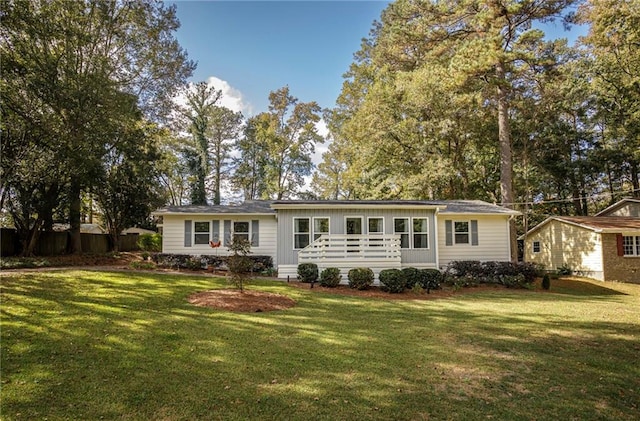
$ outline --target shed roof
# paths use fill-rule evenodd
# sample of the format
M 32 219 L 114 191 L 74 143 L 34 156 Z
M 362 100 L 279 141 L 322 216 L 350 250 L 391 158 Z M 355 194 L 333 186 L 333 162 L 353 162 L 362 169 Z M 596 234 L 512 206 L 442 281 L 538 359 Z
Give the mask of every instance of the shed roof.
M 527 232 L 528 235 L 538 230 L 553 220 L 578 226 L 595 232 L 612 233 L 616 233 L 634 231 L 632 232 L 640 231 L 640 218 L 628 217 L 614 217 L 592 216 L 553 216 L 548 218 Z
M 633 203 L 640 204 L 640 199 L 626 198 L 624 198 L 604 209 L 596 214 L 596 216 L 600 216 L 603 215 L 605 216 L 619 209 L 628 204 Z

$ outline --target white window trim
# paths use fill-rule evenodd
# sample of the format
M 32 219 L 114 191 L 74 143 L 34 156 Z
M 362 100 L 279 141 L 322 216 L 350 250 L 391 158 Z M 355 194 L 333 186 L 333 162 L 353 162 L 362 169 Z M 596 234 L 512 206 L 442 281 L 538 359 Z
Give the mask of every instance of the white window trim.
M 408 243 L 409 247 L 404 250 L 407 250 L 412 249 L 412 238 L 411 231 L 412 229 L 411 224 L 412 222 L 410 217 L 394 217 L 393 220 L 393 224 L 392 231 L 394 235 L 401 235 L 408 234 Z M 398 220 L 406 220 L 408 225 L 407 227 L 408 231 L 404 232 L 396 232 L 396 226 L 395 221 Z
M 540 253 L 541 251 L 541 242 L 538 240 L 532 242 L 532 252 L 536 254 Z M 537 252 L 536 249 L 536 243 L 537 245 Z
M 410 239 L 410 244 L 412 249 L 421 250 L 429 250 L 430 248 L 430 244 L 429 237 L 430 239 L 429 224 L 429 218 L 426 216 L 422 217 L 412 217 L 411 219 L 410 232 L 411 230 Z M 427 247 L 425 248 L 415 248 L 414 239 L 414 235 L 416 234 L 426 234 L 427 238 Z M 417 233 L 413 231 L 414 224 L 413 223 L 415 219 L 425 219 L 427 222 L 427 230 L 424 232 L 419 232 Z
M 638 242 L 640 242 L 640 234 L 626 234 L 622 233 L 623 239 L 623 257 L 627 257 L 634 258 L 640 257 L 640 252 L 638 249 Z M 632 239 L 632 254 L 628 254 L 624 253 L 624 238 L 627 237 L 631 237 Z
M 211 221 L 213 220 L 192 220 L 192 235 L 191 233 L 192 240 L 192 247 L 210 247 L 210 242 L 212 239 L 212 231 L 213 227 Z M 196 223 L 208 223 L 209 228 L 208 233 L 208 239 L 206 243 L 200 244 L 196 243 L 196 234 L 203 234 L 206 232 L 196 232 Z
M 311 239 L 310 237 L 311 242 L 315 241 L 315 234 L 326 235 L 324 234 L 329 235 L 331 232 L 331 218 L 328 216 L 318 216 L 312 218 L 311 223 L 310 232 L 311 230 Z M 326 219 L 328 222 L 328 232 L 316 232 L 315 229 L 315 220 L 317 220 L 318 219 Z
M 385 230 L 385 218 L 382 216 L 369 216 L 371 217 L 367 217 L 367 234 L 380 235 L 384 235 L 386 231 Z M 371 233 L 369 230 L 369 221 L 372 219 L 381 219 L 382 221 L 382 232 L 377 232 Z
M 360 235 L 364 235 L 365 230 L 364 223 L 365 219 L 364 216 L 360 215 L 345 215 L 344 218 L 344 234 L 347 235 L 347 219 L 360 219 L 361 223 L 361 231 L 362 231 Z M 357 234 L 353 234 L 354 235 L 359 235 Z M 349 235 L 353 235 L 351 234 L 349 234 Z
M 311 244 L 313 227 L 312 226 L 312 219 L 309 217 L 293 217 L 292 220 L 292 239 L 293 243 L 292 244 L 293 250 L 302 250 L 302 248 L 296 248 L 296 235 L 305 234 L 309 235 L 309 244 Z M 300 220 L 302 219 L 306 219 L 309 223 L 309 230 L 307 233 L 299 232 L 296 231 L 296 220 Z
M 231 232 L 230 234 L 232 238 L 235 236 L 235 224 L 238 223 L 247 223 L 248 225 L 248 232 L 243 232 L 240 234 L 248 234 L 248 240 L 251 244 L 253 236 L 252 229 L 252 225 L 253 225 L 251 220 L 231 220 Z M 223 225 L 223 223 L 221 220 L 221 225 Z
M 471 220 L 452 220 L 452 237 L 453 235 L 452 241 L 453 239 L 452 244 L 453 246 L 458 245 L 472 245 L 471 232 Z M 467 233 L 466 231 L 467 237 L 467 242 L 457 242 L 456 239 L 456 235 L 457 233 L 455 227 L 456 223 L 466 223 L 468 228 Z M 461 231 L 459 234 L 463 234 Z

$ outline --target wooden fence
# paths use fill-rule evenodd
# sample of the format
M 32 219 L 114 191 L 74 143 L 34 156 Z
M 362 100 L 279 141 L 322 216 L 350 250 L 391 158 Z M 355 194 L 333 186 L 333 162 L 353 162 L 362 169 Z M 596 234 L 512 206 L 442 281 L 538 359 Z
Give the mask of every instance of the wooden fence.
M 52 256 L 66 254 L 68 249 L 69 238 L 70 236 L 68 232 L 42 232 L 34 253 L 39 256 Z M 112 250 L 110 237 L 106 234 L 95 234 L 81 233 L 82 251 L 86 253 L 105 253 Z M 0 228 L 0 256 L 13 256 L 19 253 L 20 247 L 17 234 L 15 229 L 5 228 Z M 135 251 L 140 249 L 137 244 L 138 238 L 138 234 L 130 234 L 126 235 L 121 235 L 119 239 L 119 251 Z

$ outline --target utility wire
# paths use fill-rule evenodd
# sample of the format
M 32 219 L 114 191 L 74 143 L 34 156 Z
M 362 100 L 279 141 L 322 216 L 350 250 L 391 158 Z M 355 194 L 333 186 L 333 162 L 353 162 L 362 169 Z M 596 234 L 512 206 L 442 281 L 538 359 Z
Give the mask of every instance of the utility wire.
M 624 195 L 629 194 L 633 195 L 636 192 L 640 191 L 640 189 L 631 189 L 631 190 L 612 193 L 609 192 L 596 194 L 574 198 L 546 200 L 525 202 L 504 203 L 500 203 L 497 205 L 504 206 L 512 206 L 517 205 L 526 206 L 524 205 L 530 206 L 547 204 L 558 203 L 568 203 L 573 202 L 576 200 L 590 199 L 594 199 L 604 197 L 613 196 L 613 194 L 620 195 Z

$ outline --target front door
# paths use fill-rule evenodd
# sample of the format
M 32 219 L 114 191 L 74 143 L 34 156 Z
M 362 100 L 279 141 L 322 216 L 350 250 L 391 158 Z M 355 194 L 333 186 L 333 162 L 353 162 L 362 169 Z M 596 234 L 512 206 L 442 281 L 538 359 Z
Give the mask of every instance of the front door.
M 363 232 L 363 217 L 345 217 L 345 231 L 348 236 L 358 236 L 355 238 L 347 238 L 347 252 L 357 252 L 359 243 Z

